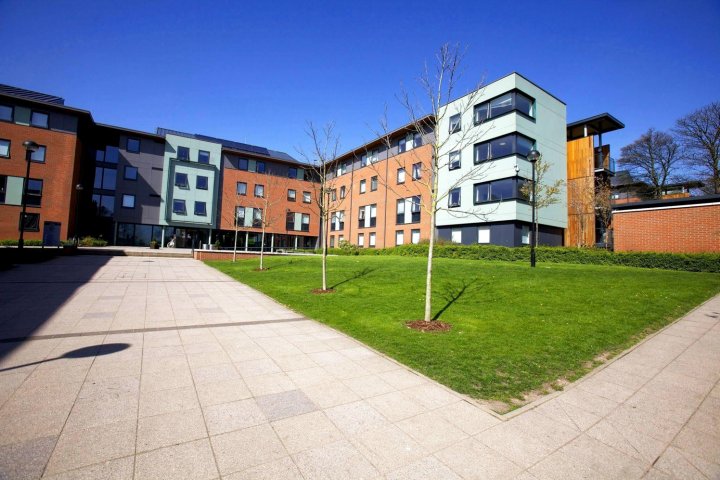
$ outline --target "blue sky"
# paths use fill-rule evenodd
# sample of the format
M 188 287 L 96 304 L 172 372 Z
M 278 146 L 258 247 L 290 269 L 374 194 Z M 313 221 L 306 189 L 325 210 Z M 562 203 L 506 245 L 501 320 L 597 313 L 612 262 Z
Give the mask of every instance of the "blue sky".
M 0 46 L 0 82 L 65 97 L 67 105 L 91 110 L 96 121 L 153 132 L 156 126 L 238 140 L 296 154 L 297 147 L 308 147 L 305 123 L 335 121 L 344 151 L 370 140 L 387 104 L 391 126 L 399 126 L 408 120 L 395 98 L 402 84 L 413 90 L 424 62 L 446 41 L 466 45 L 465 90 L 482 78 L 490 81 L 516 70 L 567 103 L 568 122 L 607 111 L 623 121 L 627 127 L 606 137 L 617 158 L 620 147 L 634 140 L 648 128 L 669 129 L 678 117 L 720 98 L 720 3 L 716 1 L 492 2 L 486 1 L 416 2 L 182 1 L 95 1 L 0 0 Z

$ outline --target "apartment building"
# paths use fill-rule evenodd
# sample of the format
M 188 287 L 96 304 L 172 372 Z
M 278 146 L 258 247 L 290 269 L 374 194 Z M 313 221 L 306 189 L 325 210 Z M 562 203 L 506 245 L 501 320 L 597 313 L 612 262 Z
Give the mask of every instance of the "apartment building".
M 411 243 L 419 243 L 421 239 L 429 238 L 430 227 L 429 214 L 429 190 L 426 182 L 432 156 L 433 131 L 429 116 L 414 124 L 406 125 L 338 157 L 330 170 L 328 185 L 331 197 L 331 214 L 327 240 L 330 247 L 338 247 L 343 240 L 364 248 L 384 248 Z M 418 124 L 422 130 L 418 132 Z
M 0 239 L 18 239 L 21 217 L 23 192 L 27 169 L 25 141 L 32 141 L 40 146 L 31 156 L 26 198 L 25 239 L 40 240 L 45 230 L 58 231 L 62 240 L 75 234 L 75 212 L 79 192 L 75 187 L 80 177 L 79 161 L 83 150 L 81 138 L 93 122 L 90 112 L 65 106 L 62 98 L 0 84 Z

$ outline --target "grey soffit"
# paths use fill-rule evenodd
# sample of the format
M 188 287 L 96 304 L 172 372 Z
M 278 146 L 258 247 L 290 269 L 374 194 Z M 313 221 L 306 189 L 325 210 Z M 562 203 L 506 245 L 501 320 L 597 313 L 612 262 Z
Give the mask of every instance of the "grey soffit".
M 65 102 L 63 98 L 56 96 L 33 91 L 3 84 L 0 84 L 0 94 L 5 94 L 28 99 L 30 100 L 62 106 L 64 106 Z

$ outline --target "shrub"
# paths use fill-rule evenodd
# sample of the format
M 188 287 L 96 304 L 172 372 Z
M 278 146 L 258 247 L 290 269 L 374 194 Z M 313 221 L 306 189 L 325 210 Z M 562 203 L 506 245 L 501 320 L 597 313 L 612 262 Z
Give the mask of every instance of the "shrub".
M 80 240 L 79 245 L 86 247 L 103 247 L 107 246 L 107 241 L 103 239 L 97 239 L 91 236 L 86 236 Z
M 343 240 L 339 242 L 339 249 L 342 255 L 359 255 L 359 248 L 355 245 L 347 241 Z
M 18 239 L 5 239 L 0 241 L 0 246 L 18 246 Z M 42 246 L 42 241 L 35 239 L 24 239 L 24 246 Z

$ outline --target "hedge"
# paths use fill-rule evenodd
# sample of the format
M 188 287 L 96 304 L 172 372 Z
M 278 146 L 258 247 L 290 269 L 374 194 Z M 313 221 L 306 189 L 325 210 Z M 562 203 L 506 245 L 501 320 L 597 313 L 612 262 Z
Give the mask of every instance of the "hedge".
M 0 241 L 0 246 L 18 246 L 18 239 L 4 239 Z M 42 241 L 35 239 L 24 239 L 24 246 L 42 246 Z
M 720 273 L 720 254 L 686 254 L 635 252 L 614 252 L 602 249 L 584 249 L 564 247 L 537 247 L 536 252 L 537 262 L 557 263 L 608 265 L 700 272 Z M 517 262 L 529 262 L 530 254 L 530 247 L 508 247 L 488 245 L 468 245 L 443 244 L 435 246 L 434 257 L 447 258 Z M 428 243 L 421 243 L 382 249 L 365 248 L 356 250 L 344 249 L 329 249 L 329 254 L 342 255 L 387 255 L 410 256 L 427 256 Z

